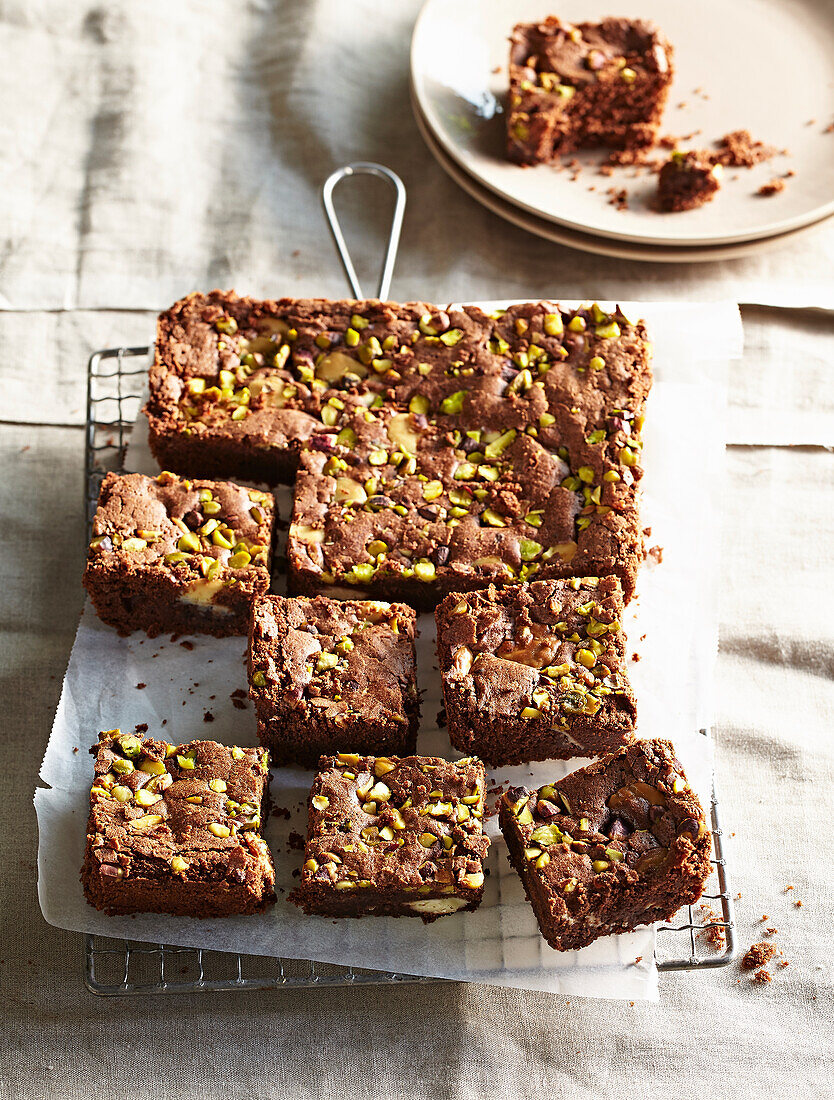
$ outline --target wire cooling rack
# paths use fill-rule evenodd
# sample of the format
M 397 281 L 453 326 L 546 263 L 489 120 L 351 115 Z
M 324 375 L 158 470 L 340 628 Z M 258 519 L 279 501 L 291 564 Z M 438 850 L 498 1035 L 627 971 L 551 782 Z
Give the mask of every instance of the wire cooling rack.
M 437 979 L 296 960 L 243 955 L 167 945 L 117 940 L 88 934 L 85 947 L 85 983 L 90 991 L 101 996 L 274 989 L 278 988 L 368 984 L 394 984 L 433 981 Z M 92 522 L 101 481 L 108 471 L 123 471 L 126 448 L 144 394 L 150 347 L 132 347 L 100 350 L 90 358 L 88 370 L 85 505 L 88 527 Z M 706 969 L 727 966 L 736 955 L 734 911 L 727 870 L 717 795 L 713 787 L 711 814 L 714 845 L 713 872 L 701 902 L 678 913 L 679 923 L 658 925 L 655 954 L 659 971 Z

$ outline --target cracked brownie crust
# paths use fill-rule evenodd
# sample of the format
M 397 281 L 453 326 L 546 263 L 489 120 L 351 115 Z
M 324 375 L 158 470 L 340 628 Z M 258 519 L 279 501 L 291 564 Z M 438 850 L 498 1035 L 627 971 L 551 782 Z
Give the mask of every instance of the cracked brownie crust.
M 483 765 L 473 758 L 453 762 L 431 757 L 370 757 L 345 753 L 320 759 L 320 769 L 310 792 L 308 833 L 300 884 L 289 898 L 309 914 L 358 917 L 371 915 L 420 916 L 426 923 L 460 910 L 474 910 L 480 904 L 484 880 L 482 865 L 490 841 L 482 832 L 485 780 Z
M 516 25 L 511 38 L 509 108 L 507 116 L 509 158 L 523 165 L 544 163 L 579 148 L 605 146 L 628 150 L 654 145 L 673 75 L 672 48 L 653 23 L 611 17 L 598 23 L 570 24 L 552 16 L 540 23 Z
M 250 694 L 257 709 L 259 739 L 269 750 L 274 764 L 296 763 L 314 769 L 320 756 L 351 749 L 363 753 L 394 753 L 404 755 L 414 752 L 419 721 L 415 660 L 416 613 L 410 607 L 373 601 L 334 601 L 321 596 L 313 599 L 264 596 L 255 601 L 250 632 L 249 665 Z
M 197 741 L 177 746 L 112 730 L 101 734 L 96 753 L 82 880 L 85 896 L 92 905 L 112 915 L 139 912 L 156 912 L 197 917 L 209 917 L 259 912 L 274 900 L 274 870 L 268 847 L 259 832 L 266 810 L 268 767 L 265 750 L 224 746 L 210 741 Z
M 449 595 L 436 610 L 439 661 L 450 739 L 457 749 L 477 755 L 493 767 L 535 760 L 599 755 L 615 750 L 633 738 L 636 714 L 635 698 L 625 671 L 625 638 L 621 626 L 623 602 L 619 581 L 611 577 L 532 582 L 528 585 Z
M 139 474 L 107 474 L 102 483 L 83 582 L 100 618 L 124 636 L 140 628 L 153 637 L 163 632 L 206 633 L 218 636 L 247 633 L 250 608 L 255 595 L 268 590 L 274 505 L 271 494 L 225 482 L 181 479 L 166 472 L 153 479 Z
M 556 783 L 531 791 L 515 787 L 502 796 L 499 818 L 512 863 L 519 874 L 545 940 L 556 950 L 579 949 L 600 937 L 670 918 L 681 906 L 698 900 L 710 871 L 711 838 L 702 809 L 668 740 L 637 741 Z

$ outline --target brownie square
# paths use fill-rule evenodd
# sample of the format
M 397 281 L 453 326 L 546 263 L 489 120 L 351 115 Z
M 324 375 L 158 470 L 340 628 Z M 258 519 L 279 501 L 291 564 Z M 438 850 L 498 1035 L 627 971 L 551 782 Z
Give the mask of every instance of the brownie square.
M 149 420 L 149 446 L 162 467 L 193 476 L 231 477 L 273 483 L 291 480 L 295 464 L 293 441 L 306 439 L 317 429 L 316 403 L 309 380 L 305 382 L 289 363 L 294 330 L 289 301 L 259 301 L 213 290 L 209 295 L 193 294 L 176 303 L 158 319 L 154 362 L 150 370 L 150 394 L 145 410 Z
M 637 741 L 555 783 L 533 791 L 515 787 L 502 796 L 499 813 L 500 826 L 508 846 L 510 860 L 520 876 L 544 938 L 556 950 L 578 949 L 605 935 L 632 930 L 639 925 L 670 919 L 680 907 L 698 900 L 710 871 L 711 837 L 700 802 L 691 789 L 671 743 L 664 740 Z
M 626 673 L 625 638 L 621 626 L 624 598 L 617 578 L 591 578 L 539 581 L 497 589 L 449 595 L 436 610 L 438 653 L 449 732 L 452 743 L 459 750 L 479 756 L 491 767 L 548 759 L 598 755 L 615 750 L 633 738 L 636 714 L 635 699 Z
M 507 115 L 509 158 L 525 165 L 540 164 L 582 147 L 610 146 L 621 149 L 633 149 L 654 145 L 673 75 L 672 48 L 653 23 L 611 17 L 596 23 L 571 24 L 552 16 L 542 22 L 516 25 L 511 36 L 509 109 Z
M 137 474 L 108 474 L 102 483 L 83 582 L 101 620 L 125 635 L 142 628 L 152 637 L 164 632 L 205 633 L 219 637 L 247 633 L 250 608 L 254 597 L 269 588 L 274 503 L 271 494 L 225 482 L 181 479 L 166 471 L 154 479 Z
M 274 900 L 274 870 L 269 850 L 259 831 L 267 813 L 268 759 L 264 749 L 230 747 L 209 741 L 195 741 L 178 746 L 113 730 L 100 733 L 95 762 L 82 881 L 88 903 L 112 915 L 139 912 L 155 912 L 196 917 L 212 917 L 259 912 Z
M 484 878 L 482 863 L 490 843 L 482 831 L 485 779 L 483 764 L 469 758 L 454 763 L 433 757 L 373 757 L 344 753 L 322 758 L 309 797 L 309 825 L 300 884 L 289 897 L 308 914 L 358 917 L 370 915 L 419 916 L 426 922 L 462 910 L 475 910 L 481 901 Z
M 256 705 L 259 741 L 269 748 L 273 762 L 315 768 L 321 756 L 351 750 L 364 754 L 407 754 L 415 752 L 419 715 L 415 660 L 416 615 L 411 607 L 390 603 L 262 596 L 254 601 L 250 631 L 248 664 L 250 693 Z

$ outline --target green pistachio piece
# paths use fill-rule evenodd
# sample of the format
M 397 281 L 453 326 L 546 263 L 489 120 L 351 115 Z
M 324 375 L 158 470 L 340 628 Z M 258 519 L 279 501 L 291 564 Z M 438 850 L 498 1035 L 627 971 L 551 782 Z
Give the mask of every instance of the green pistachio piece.
M 440 405 L 440 412 L 445 415 L 453 415 L 458 414 L 462 411 L 464 402 L 467 392 L 466 390 L 460 390 L 445 398 Z
M 524 561 L 530 561 L 536 558 L 542 551 L 542 545 L 538 542 L 528 539 L 520 539 L 519 544 L 520 557 Z

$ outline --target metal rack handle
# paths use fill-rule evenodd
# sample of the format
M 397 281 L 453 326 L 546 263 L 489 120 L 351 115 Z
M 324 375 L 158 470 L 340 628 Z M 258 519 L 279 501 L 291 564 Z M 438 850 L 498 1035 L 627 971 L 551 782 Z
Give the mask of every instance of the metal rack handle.
M 395 192 L 395 204 L 384 258 L 377 290 L 376 297 L 385 300 L 388 296 L 398 249 L 406 201 L 406 189 L 400 177 L 389 168 L 373 162 L 356 162 L 342 167 L 331 174 L 322 186 L 322 199 L 326 215 L 351 291 L 357 300 L 365 297 L 358 279 L 335 208 L 333 196 L 337 184 L 345 178 L 363 175 L 382 179 L 391 184 Z

